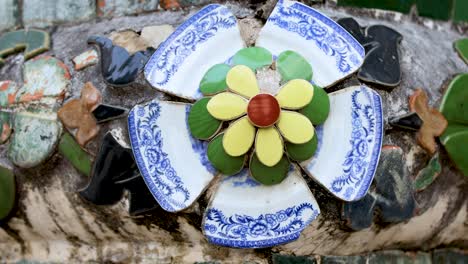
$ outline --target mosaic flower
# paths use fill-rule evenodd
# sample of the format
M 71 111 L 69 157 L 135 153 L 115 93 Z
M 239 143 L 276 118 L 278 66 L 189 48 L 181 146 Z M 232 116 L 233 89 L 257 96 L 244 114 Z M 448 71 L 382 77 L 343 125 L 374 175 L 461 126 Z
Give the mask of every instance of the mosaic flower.
M 211 186 L 209 201 L 204 213 L 202 230 L 209 242 L 219 245 L 244 248 L 270 247 L 297 239 L 302 231 L 319 215 L 320 210 L 303 174 L 307 174 L 336 197 L 348 201 L 361 199 L 366 193 L 372 181 L 380 152 L 383 126 L 381 100 L 376 92 L 362 85 L 347 88 L 329 94 L 324 90 L 359 69 L 364 58 L 364 48 L 347 32 L 332 20 L 308 6 L 292 1 L 280 0 L 259 34 L 254 47 L 246 47 L 239 30 L 236 18 L 226 7 L 216 4 L 206 6 L 181 25 L 155 52 L 145 67 L 145 77 L 152 86 L 161 91 L 195 103 L 186 103 L 155 100 L 143 105 L 137 105 L 129 114 L 128 122 L 130 139 L 136 162 L 149 189 L 160 206 L 166 211 L 177 212 L 188 208 Z M 276 84 L 265 88 L 264 73 L 272 73 Z M 148 134 L 157 136 L 158 140 L 145 140 Z
M 315 87 L 310 83 L 312 76 L 312 68 L 305 58 L 293 51 L 282 52 L 278 57 L 277 66 L 282 78 L 283 85 L 276 95 L 262 92 L 258 84 L 254 70 L 272 67 L 273 58 L 271 53 L 263 48 L 251 47 L 242 49 L 233 56 L 232 62 L 239 65 L 218 64 L 209 69 L 202 79 L 200 89 L 205 95 L 215 95 L 212 97 L 204 98 L 196 103 L 189 115 L 188 121 L 192 134 L 199 139 L 218 137 L 208 147 L 208 157 L 215 168 L 226 175 L 231 175 L 240 171 L 244 166 L 243 160 L 250 156 L 249 163 L 250 173 L 258 182 L 268 185 L 279 183 L 286 177 L 291 160 L 302 161 L 311 158 L 317 146 L 317 139 L 314 135 L 314 128 L 312 122 L 316 125 L 325 121 L 329 111 L 329 97 L 321 88 Z M 219 134 L 218 133 L 221 122 L 230 122 L 229 127 Z M 305 115 L 296 111 L 306 108 L 311 111 L 304 111 Z M 321 116 L 318 120 L 315 112 L 321 112 Z M 220 122 L 211 122 L 212 117 Z M 285 146 L 288 156 L 284 155 Z M 222 150 L 221 145 L 217 142 L 222 140 Z M 314 96 L 318 98 L 313 100 Z

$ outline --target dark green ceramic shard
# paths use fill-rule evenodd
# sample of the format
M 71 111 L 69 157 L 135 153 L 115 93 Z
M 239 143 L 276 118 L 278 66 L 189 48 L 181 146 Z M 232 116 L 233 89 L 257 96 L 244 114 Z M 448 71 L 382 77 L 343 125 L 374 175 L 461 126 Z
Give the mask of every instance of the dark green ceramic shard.
M 225 175 L 232 175 L 238 173 L 244 166 L 246 155 L 235 157 L 228 155 L 225 151 L 222 143 L 224 133 L 217 136 L 209 143 L 207 153 L 209 160 L 216 169 Z
M 317 148 L 318 143 L 317 134 L 315 133 L 313 137 L 310 141 L 303 144 L 293 144 L 289 142 L 286 142 L 285 145 L 288 156 L 293 160 L 298 161 L 304 161 L 310 159 L 314 154 Z
M 286 82 L 290 80 L 297 79 L 304 79 L 310 81 L 313 75 L 312 68 L 308 61 L 303 57 L 299 54 L 293 51 L 283 51 L 278 57 L 276 62 L 276 66 L 278 70 L 282 77 L 282 82 Z
M 315 85 L 314 86 L 314 92 L 313 97 L 310 103 L 300 110 L 300 114 L 301 113 L 307 117 L 308 117 L 311 122 L 315 125 L 324 123 L 328 116 L 330 109 L 330 100 L 328 94 L 321 88 Z
M 450 84 L 442 100 L 439 110 L 450 123 L 455 122 L 468 125 L 468 74 L 462 74 L 455 77 Z
M 272 55 L 267 49 L 259 47 L 251 47 L 242 49 L 235 54 L 232 59 L 232 65 L 243 65 L 247 66 L 253 70 L 266 66 L 271 65 L 273 60 Z
M 205 74 L 202 79 L 200 83 L 200 91 L 205 95 L 212 95 L 226 90 L 227 88 L 226 80 L 226 76 L 228 72 L 231 68 L 228 64 L 216 64 L 209 69 Z
M 15 203 L 16 189 L 15 179 L 12 170 L 6 168 L 0 165 L 0 220 L 1 220 L 8 216 L 13 208 Z
M 3 34 L 0 38 L 0 64 L 1 62 L 1 58 L 13 53 L 20 51 L 24 49 L 24 56 L 26 60 L 48 50 L 50 47 L 50 40 L 49 35 L 47 32 L 39 30 L 19 30 L 17 31 L 10 32 Z
M 86 153 L 69 133 L 64 133 L 60 140 L 59 147 L 59 151 L 77 170 L 85 175 L 89 176 L 91 171 L 92 164 L 91 159 L 87 153 Z
M 203 98 L 198 101 L 191 107 L 190 112 L 188 118 L 188 124 L 193 137 L 200 139 L 210 139 L 219 129 L 222 123 L 221 121 L 216 119 L 209 113 L 207 109 L 207 105 L 210 99 L 211 98 Z
M 261 183 L 265 185 L 274 185 L 279 183 L 283 181 L 286 177 L 289 171 L 290 163 L 287 157 L 284 154 L 282 158 L 274 167 L 269 167 L 263 164 L 258 158 L 256 154 L 252 154 L 250 161 L 249 168 L 251 176 L 256 180 Z
M 456 167 L 460 169 L 465 176 L 468 176 L 468 126 L 449 122 L 449 124 L 443 135 L 440 138 L 441 141 L 448 153 L 452 161 L 455 163 Z

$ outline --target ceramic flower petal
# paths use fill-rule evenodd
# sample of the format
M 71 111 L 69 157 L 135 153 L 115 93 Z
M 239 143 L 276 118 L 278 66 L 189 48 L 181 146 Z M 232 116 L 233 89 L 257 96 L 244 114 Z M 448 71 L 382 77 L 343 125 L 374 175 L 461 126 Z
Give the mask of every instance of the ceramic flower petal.
M 265 25 L 262 29 L 256 42 L 256 46 L 263 47 L 277 55 L 286 50 L 299 51 L 301 55 L 307 59 L 311 65 L 314 72 L 312 79 L 314 83 L 322 87 L 328 87 L 337 81 L 346 77 L 358 69 L 362 65 L 365 54 L 364 48 L 344 29 L 338 24 L 326 16 L 314 9 L 303 4 L 297 2 L 285 0 L 279 0 L 276 6 Z
M 210 99 L 207 105 L 207 109 L 210 114 L 216 119 L 225 121 L 232 120 L 246 114 L 247 110 L 247 100 L 240 96 L 236 94 L 228 92 L 224 92 L 216 95 Z
M 284 149 L 282 137 L 276 128 L 272 126 L 267 128 L 259 128 L 257 134 L 255 144 L 255 148 L 256 154 L 259 160 L 265 165 L 270 167 L 276 165 L 281 159 L 283 155 Z
M 149 189 L 162 208 L 171 212 L 179 211 L 188 207 L 196 200 L 213 178 L 216 172 L 207 159 L 207 142 L 197 140 L 191 136 L 188 126 L 187 120 L 191 105 L 153 100 L 148 104 L 135 106 L 129 114 L 128 123 L 130 139 L 136 163 Z
M 198 89 L 200 82 L 208 69 L 214 65 L 225 61 L 243 47 L 244 43 L 242 39 L 238 28 L 236 19 L 227 7 L 216 4 L 211 4 L 202 9 L 178 27 L 174 33 L 170 35 L 166 41 L 162 43 L 149 60 L 144 70 L 145 76 L 149 83 L 154 87 L 162 91 L 181 97 L 189 99 L 197 99 L 202 96 Z
M 242 65 L 235 66 L 227 73 L 226 82 L 230 90 L 247 98 L 251 98 L 259 93 L 259 89 L 256 78 L 255 74 L 249 67 Z
M 282 111 L 279 120 L 277 124 L 278 129 L 286 140 L 292 143 L 297 144 L 303 144 L 311 140 L 314 134 L 314 128 L 312 124 L 309 119 L 305 116 L 299 113 L 291 111 Z
M 318 142 L 317 150 L 313 158 L 305 161 L 300 164 L 307 173 L 337 197 L 346 201 L 360 200 L 366 193 L 372 181 L 379 159 L 383 134 L 383 124 L 381 98 L 375 91 L 365 86 L 354 86 L 330 94 L 330 113 L 324 124 L 316 127 Z
M 295 79 L 290 81 L 284 85 L 276 96 L 281 108 L 292 109 L 299 109 L 304 107 L 309 104 L 312 99 L 314 91 L 313 85 L 309 82 L 305 80 L 301 79 Z
M 240 156 L 248 152 L 253 144 L 255 137 L 255 128 L 250 122 L 247 117 L 244 117 L 232 123 L 231 124 L 226 131 L 223 138 L 223 146 L 227 154 L 235 157 Z
M 209 242 L 219 245 L 240 248 L 260 248 L 273 246 L 293 241 L 297 239 L 302 231 L 317 217 L 320 211 L 316 201 L 297 167 L 293 166 L 287 178 L 279 184 L 271 186 L 260 185 L 249 175 L 247 169 L 234 176 L 227 177 L 221 182 L 205 212 L 202 229 Z

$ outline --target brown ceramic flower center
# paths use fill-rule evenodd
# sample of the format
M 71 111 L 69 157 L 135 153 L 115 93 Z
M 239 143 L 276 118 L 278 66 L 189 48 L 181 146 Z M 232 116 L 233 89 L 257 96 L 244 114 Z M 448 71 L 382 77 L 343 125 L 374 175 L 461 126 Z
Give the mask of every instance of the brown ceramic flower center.
M 278 102 L 276 98 L 269 94 L 258 94 L 250 99 L 247 110 L 247 114 L 250 121 L 255 125 L 259 127 L 267 127 L 272 125 L 278 120 L 280 113 L 280 107 Z

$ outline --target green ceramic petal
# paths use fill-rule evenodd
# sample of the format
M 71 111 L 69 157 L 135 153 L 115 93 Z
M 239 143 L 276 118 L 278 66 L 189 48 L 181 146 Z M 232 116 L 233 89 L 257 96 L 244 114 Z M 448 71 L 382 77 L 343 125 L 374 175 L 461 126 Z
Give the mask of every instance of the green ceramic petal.
M 283 51 L 278 57 L 276 63 L 277 68 L 282 77 L 282 81 L 286 82 L 293 79 L 304 79 L 310 81 L 313 75 L 312 68 L 308 61 L 303 57 L 299 54 L 293 51 Z
M 440 106 L 440 111 L 445 117 L 449 122 L 455 122 L 468 125 L 468 74 L 462 74 L 455 77 L 451 82 L 446 92 L 445 93 Z
M 226 64 L 216 64 L 207 71 L 203 77 L 200 83 L 200 91 L 205 95 L 212 95 L 226 90 L 227 88 L 226 80 L 226 76 L 229 70 L 230 70 L 230 66 Z
M 200 139 L 208 139 L 212 137 L 219 129 L 222 123 L 221 121 L 216 119 L 209 113 L 207 109 L 207 105 L 210 99 L 211 98 L 203 98 L 198 101 L 191 107 L 190 112 L 188 118 L 188 124 L 193 137 Z
M 286 142 L 285 145 L 287 153 L 292 160 L 299 161 L 304 161 L 310 159 L 314 154 L 317 148 L 318 142 L 317 138 L 317 134 L 315 133 L 313 137 L 310 141 L 303 144 L 293 144 L 289 142 Z
M 82 149 L 72 136 L 68 133 L 64 133 L 60 141 L 59 146 L 59 151 L 77 170 L 85 175 L 90 175 L 92 164 L 91 159 L 87 153 Z
M 250 47 L 239 50 L 233 57 L 232 60 L 233 65 L 245 65 L 255 71 L 257 69 L 266 66 L 271 65 L 273 61 L 271 53 L 267 49 L 259 47 Z
M 321 88 L 315 85 L 314 86 L 314 94 L 311 102 L 302 109 L 299 112 L 308 117 L 311 122 L 315 125 L 324 123 L 327 118 L 329 114 L 330 108 L 330 100 L 328 94 Z
M 1 220 L 8 216 L 10 212 L 14 206 L 16 193 L 15 180 L 14 175 L 12 171 L 6 168 L 0 166 L 0 220 Z
M 454 44 L 455 49 L 458 53 L 461 58 L 468 64 L 468 38 L 464 38 L 466 39 L 461 39 L 456 41 Z
M 461 125 L 449 125 L 441 138 L 441 140 L 451 159 L 454 162 L 458 169 L 460 169 L 465 176 L 468 176 L 468 127 Z
M 260 162 L 256 154 L 253 154 L 250 160 L 250 164 L 249 166 L 250 172 L 253 178 L 259 182 L 265 185 L 274 185 L 279 183 L 283 181 L 286 177 L 288 173 L 290 165 L 288 158 L 284 154 L 280 161 L 276 165 L 272 167 L 265 166 L 262 162 Z
M 208 158 L 214 167 L 224 175 L 232 175 L 238 173 L 244 166 L 246 155 L 241 156 L 237 157 L 233 157 L 227 154 L 224 149 L 222 141 L 224 133 L 217 136 L 209 143 L 207 151 Z

